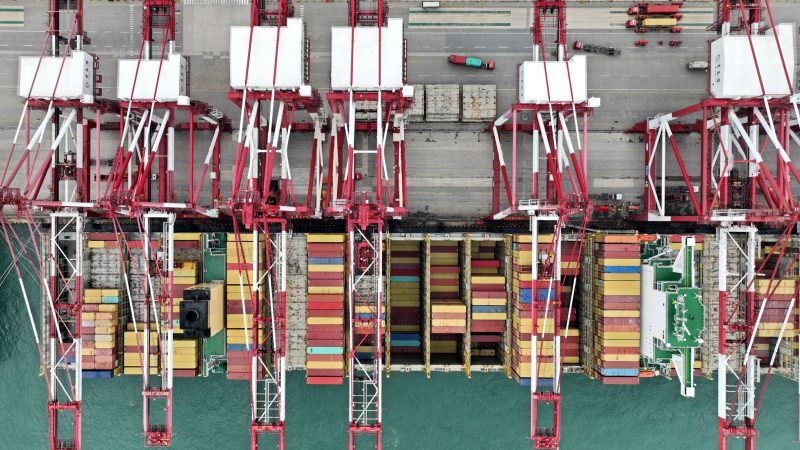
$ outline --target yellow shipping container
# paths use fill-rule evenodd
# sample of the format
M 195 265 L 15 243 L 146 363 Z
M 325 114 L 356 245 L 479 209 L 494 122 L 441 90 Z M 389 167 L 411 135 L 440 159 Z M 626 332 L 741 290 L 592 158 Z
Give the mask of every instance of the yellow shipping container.
M 455 327 L 466 326 L 466 318 L 462 320 L 460 319 L 451 319 L 439 320 L 435 319 L 431 321 L 432 325 L 435 327 Z
M 308 287 L 308 294 L 344 294 L 344 286 L 329 286 L 327 287 Z
M 126 366 L 123 370 L 123 374 L 126 375 L 142 375 L 142 372 L 141 367 L 132 367 Z M 157 375 L 158 373 L 158 369 L 156 368 L 151 368 L 150 370 L 150 374 L 153 375 Z
M 306 365 L 307 369 L 344 369 L 344 361 L 307 361 Z
M 307 317 L 307 323 L 311 325 L 343 325 L 343 318 L 339 317 Z
M 505 320 L 507 314 L 503 313 L 473 313 L 471 317 L 475 320 Z
M 189 241 L 199 241 L 201 238 L 201 233 L 183 232 L 179 233 L 174 233 L 174 240 Z
M 640 339 L 640 332 L 602 332 L 602 331 L 597 334 L 603 339 Z
M 487 298 L 473 297 L 472 304 L 478 306 L 502 306 L 506 305 L 506 298 Z
M 306 234 L 306 241 L 309 243 L 341 243 L 345 242 L 346 234 Z

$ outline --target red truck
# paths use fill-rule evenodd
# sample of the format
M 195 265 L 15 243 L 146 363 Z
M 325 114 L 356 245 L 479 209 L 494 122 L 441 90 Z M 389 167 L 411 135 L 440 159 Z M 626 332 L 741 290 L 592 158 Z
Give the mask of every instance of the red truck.
M 478 58 L 470 57 L 463 55 L 451 54 L 448 59 L 451 64 L 460 65 L 477 68 L 481 68 L 489 70 L 494 70 L 495 65 L 494 61 L 483 61 Z
M 636 16 L 645 15 L 670 15 L 678 13 L 682 5 L 681 1 L 672 3 L 640 3 L 631 7 L 627 10 L 627 14 Z

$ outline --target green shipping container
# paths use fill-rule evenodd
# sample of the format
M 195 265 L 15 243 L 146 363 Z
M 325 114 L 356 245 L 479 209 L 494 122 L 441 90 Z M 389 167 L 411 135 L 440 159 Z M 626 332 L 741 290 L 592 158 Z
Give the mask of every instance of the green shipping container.
M 477 58 L 467 57 L 465 62 L 466 66 L 474 67 L 478 67 L 479 68 L 483 65 L 481 60 Z

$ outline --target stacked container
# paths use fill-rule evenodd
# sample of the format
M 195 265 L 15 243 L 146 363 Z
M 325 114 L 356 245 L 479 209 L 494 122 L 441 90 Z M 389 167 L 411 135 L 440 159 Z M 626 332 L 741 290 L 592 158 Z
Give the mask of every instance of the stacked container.
M 252 233 L 240 233 L 238 241 L 235 233 L 229 233 L 227 237 L 226 254 L 226 334 L 227 379 L 248 379 L 251 368 L 249 354 L 252 335 L 252 308 L 251 297 L 253 280 L 258 274 L 253 274 L 253 255 L 254 245 Z M 264 241 L 259 241 L 257 249 L 260 259 L 264 251 Z M 259 262 L 260 271 L 263 268 L 263 258 Z M 263 280 L 260 285 L 263 289 Z M 263 332 L 259 339 L 264 337 Z
M 138 333 L 134 328 L 134 323 L 129 323 L 124 333 L 123 342 L 123 374 L 128 375 L 142 375 L 142 369 L 144 349 L 144 335 L 143 324 L 139 323 L 137 325 Z M 160 359 L 158 349 L 158 334 L 154 325 L 151 325 L 152 329 L 149 336 L 149 359 L 150 375 L 157 375 L 160 365 Z
M 605 384 L 638 384 L 640 345 L 640 258 L 639 237 L 635 235 L 600 235 L 595 237 L 593 250 L 594 262 L 594 297 L 593 301 L 595 321 L 594 354 L 594 363 L 598 378 Z
M 537 319 L 537 328 L 539 335 L 536 352 L 538 357 L 539 386 L 546 389 L 551 386 L 554 363 L 555 310 L 557 297 L 560 292 L 560 320 L 559 324 L 562 364 L 579 364 L 579 334 L 576 305 L 569 309 L 574 280 L 579 274 L 578 252 L 580 243 L 562 240 L 561 245 L 561 279 L 551 279 L 540 273 L 537 290 L 534 295 L 532 268 L 533 248 L 531 235 L 522 234 L 513 236 L 512 250 L 512 373 L 515 379 L 522 384 L 530 384 L 531 370 L 532 342 L 531 335 L 532 328 L 531 314 L 535 294 L 538 302 Z M 550 262 L 554 261 L 553 235 L 540 234 L 537 239 L 540 255 L 549 254 Z
M 577 281 L 580 274 L 580 253 L 582 253 L 581 242 L 562 240 L 561 249 L 561 277 L 562 281 L 561 302 L 561 346 L 562 364 L 567 365 L 580 365 L 580 328 L 577 309 L 580 286 Z
M 471 268 L 471 338 L 472 356 L 486 356 L 495 357 L 500 355 L 500 345 L 503 341 L 503 334 L 507 317 L 506 292 L 506 278 L 501 271 L 501 263 L 496 254 L 496 241 L 472 241 Z
M 342 384 L 344 375 L 344 348 L 346 348 L 344 326 L 345 294 L 345 246 L 346 236 L 342 234 L 308 234 L 307 239 L 308 272 L 307 289 L 308 297 L 306 319 L 307 335 L 306 354 L 307 384 Z
M 421 254 L 419 241 L 390 241 L 390 253 L 391 269 L 389 287 L 389 293 L 391 317 L 390 329 L 391 337 L 391 353 L 421 353 L 420 304 L 420 268 Z
M 460 297 L 460 273 L 457 241 L 431 241 L 430 248 L 430 287 L 431 309 L 431 353 L 456 354 L 458 350 L 458 340 L 466 331 L 466 306 Z
M 173 355 L 173 375 L 176 377 L 194 377 L 198 375 L 199 361 L 199 339 L 176 339 L 173 343 L 174 354 Z
M 768 364 L 785 318 L 792 299 L 796 297 L 796 280 L 784 278 L 779 280 L 777 275 L 771 284 L 769 278 L 755 280 L 755 309 L 757 314 L 760 309 L 765 298 L 767 299 L 754 343 L 754 354 L 762 360 L 762 365 Z M 790 340 L 796 336 L 795 324 L 797 317 L 797 301 L 795 301 L 795 308 L 789 315 L 789 319 L 786 324 L 783 339 Z M 773 272 L 769 269 L 765 269 L 768 274 Z M 756 268 L 761 264 L 756 263 Z M 783 272 L 779 268 L 778 273 Z
M 526 384 L 530 382 L 531 334 L 532 287 L 532 275 L 531 264 L 532 252 L 531 237 L 527 235 L 514 235 L 512 245 L 512 279 L 511 283 L 512 319 L 512 375 L 519 383 Z
M 111 289 L 85 289 L 83 297 L 84 304 L 81 315 L 81 332 L 83 340 L 83 354 L 82 361 L 84 370 L 103 372 L 92 375 L 93 378 L 110 377 L 119 374 L 117 337 L 119 329 L 119 291 Z
M 199 264 L 195 261 L 181 261 L 175 263 L 173 271 L 172 304 L 172 312 L 168 312 L 168 305 L 164 304 L 161 306 L 162 322 L 164 326 L 171 320 L 173 325 L 173 333 L 180 336 L 183 332 L 180 328 L 180 304 L 183 299 L 183 292 L 184 290 L 197 284 L 199 277 Z

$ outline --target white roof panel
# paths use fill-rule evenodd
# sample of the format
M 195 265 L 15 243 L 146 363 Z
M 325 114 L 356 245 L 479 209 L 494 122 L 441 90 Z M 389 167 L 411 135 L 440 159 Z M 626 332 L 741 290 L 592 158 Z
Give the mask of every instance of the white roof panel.
M 188 81 L 186 75 L 186 59 L 179 54 L 170 54 L 161 65 L 160 60 L 141 60 L 131 59 L 118 61 L 117 98 L 121 100 L 142 100 L 149 101 L 155 97 L 156 101 L 169 102 L 185 101 Z M 135 79 L 135 91 L 131 94 Z M 156 92 L 156 83 L 158 79 L 158 88 Z
M 353 36 L 350 27 L 333 27 L 331 35 L 331 89 L 336 90 L 345 90 L 351 88 L 358 90 L 395 90 L 403 87 L 403 19 L 393 18 L 388 20 L 387 26 L 381 28 L 380 39 L 380 52 L 378 27 L 355 27 Z M 353 45 L 352 84 L 351 83 L 351 41 Z
M 305 40 L 303 19 L 298 18 L 288 18 L 286 27 L 281 27 L 278 48 L 278 70 L 274 71 L 276 57 L 276 41 L 278 41 L 278 27 L 270 26 L 253 27 L 252 46 L 250 42 L 250 26 L 231 27 L 230 34 L 230 84 L 233 89 L 244 89 L 246 75 L 247 77 L 247 87 L 256 90 L 268 90 L 274 87 L 280 89 L 298 89 L 304 82 L 304 44 Z M 246 74 L 248 51 L 250 46 L 250 59 L 249 70 Z
M 547 62 L 526 61 L 519 68 L 519 99 L 520 103 L 539 104 L 551 102 L 567 102 L 582 103 L 587 101 L 587 67 L 585 55 L 576 55 L 569 60 L 569 64 L 555 61 Z
M 29 91 L 32 98 L 49 99 L 55 94 L 55 99 L 92 101 L 94 92 L 94 64 L 92 55 L 82 51 L 73 51 L 70 56 L 43 57 L 39 65 L 39 57 L 20 57 L 18 85 L 18 95 L 27 98 Z M 55 86 L 58 79 L 58 87 Z M 39 69 L 37 74 L 37 65 Z
M 713 41 L 711 46 L 710 83 L 711 94 L 717 98 L 733 98 L 762 96 L 758 75 L 760 71 L 766 95 L 778 96 L 791 94 L 784 70 L 772 30 L 767 30 L 764 35 L 752 35 L 752 40 L 759 69 L 757 73 L 750 44 L 746 35 L 725 36 Z M 792 85 L 792 92 L 795 88 L 795 49 L 794 24 L 778 24 L 776 28 L 781 50 Z

